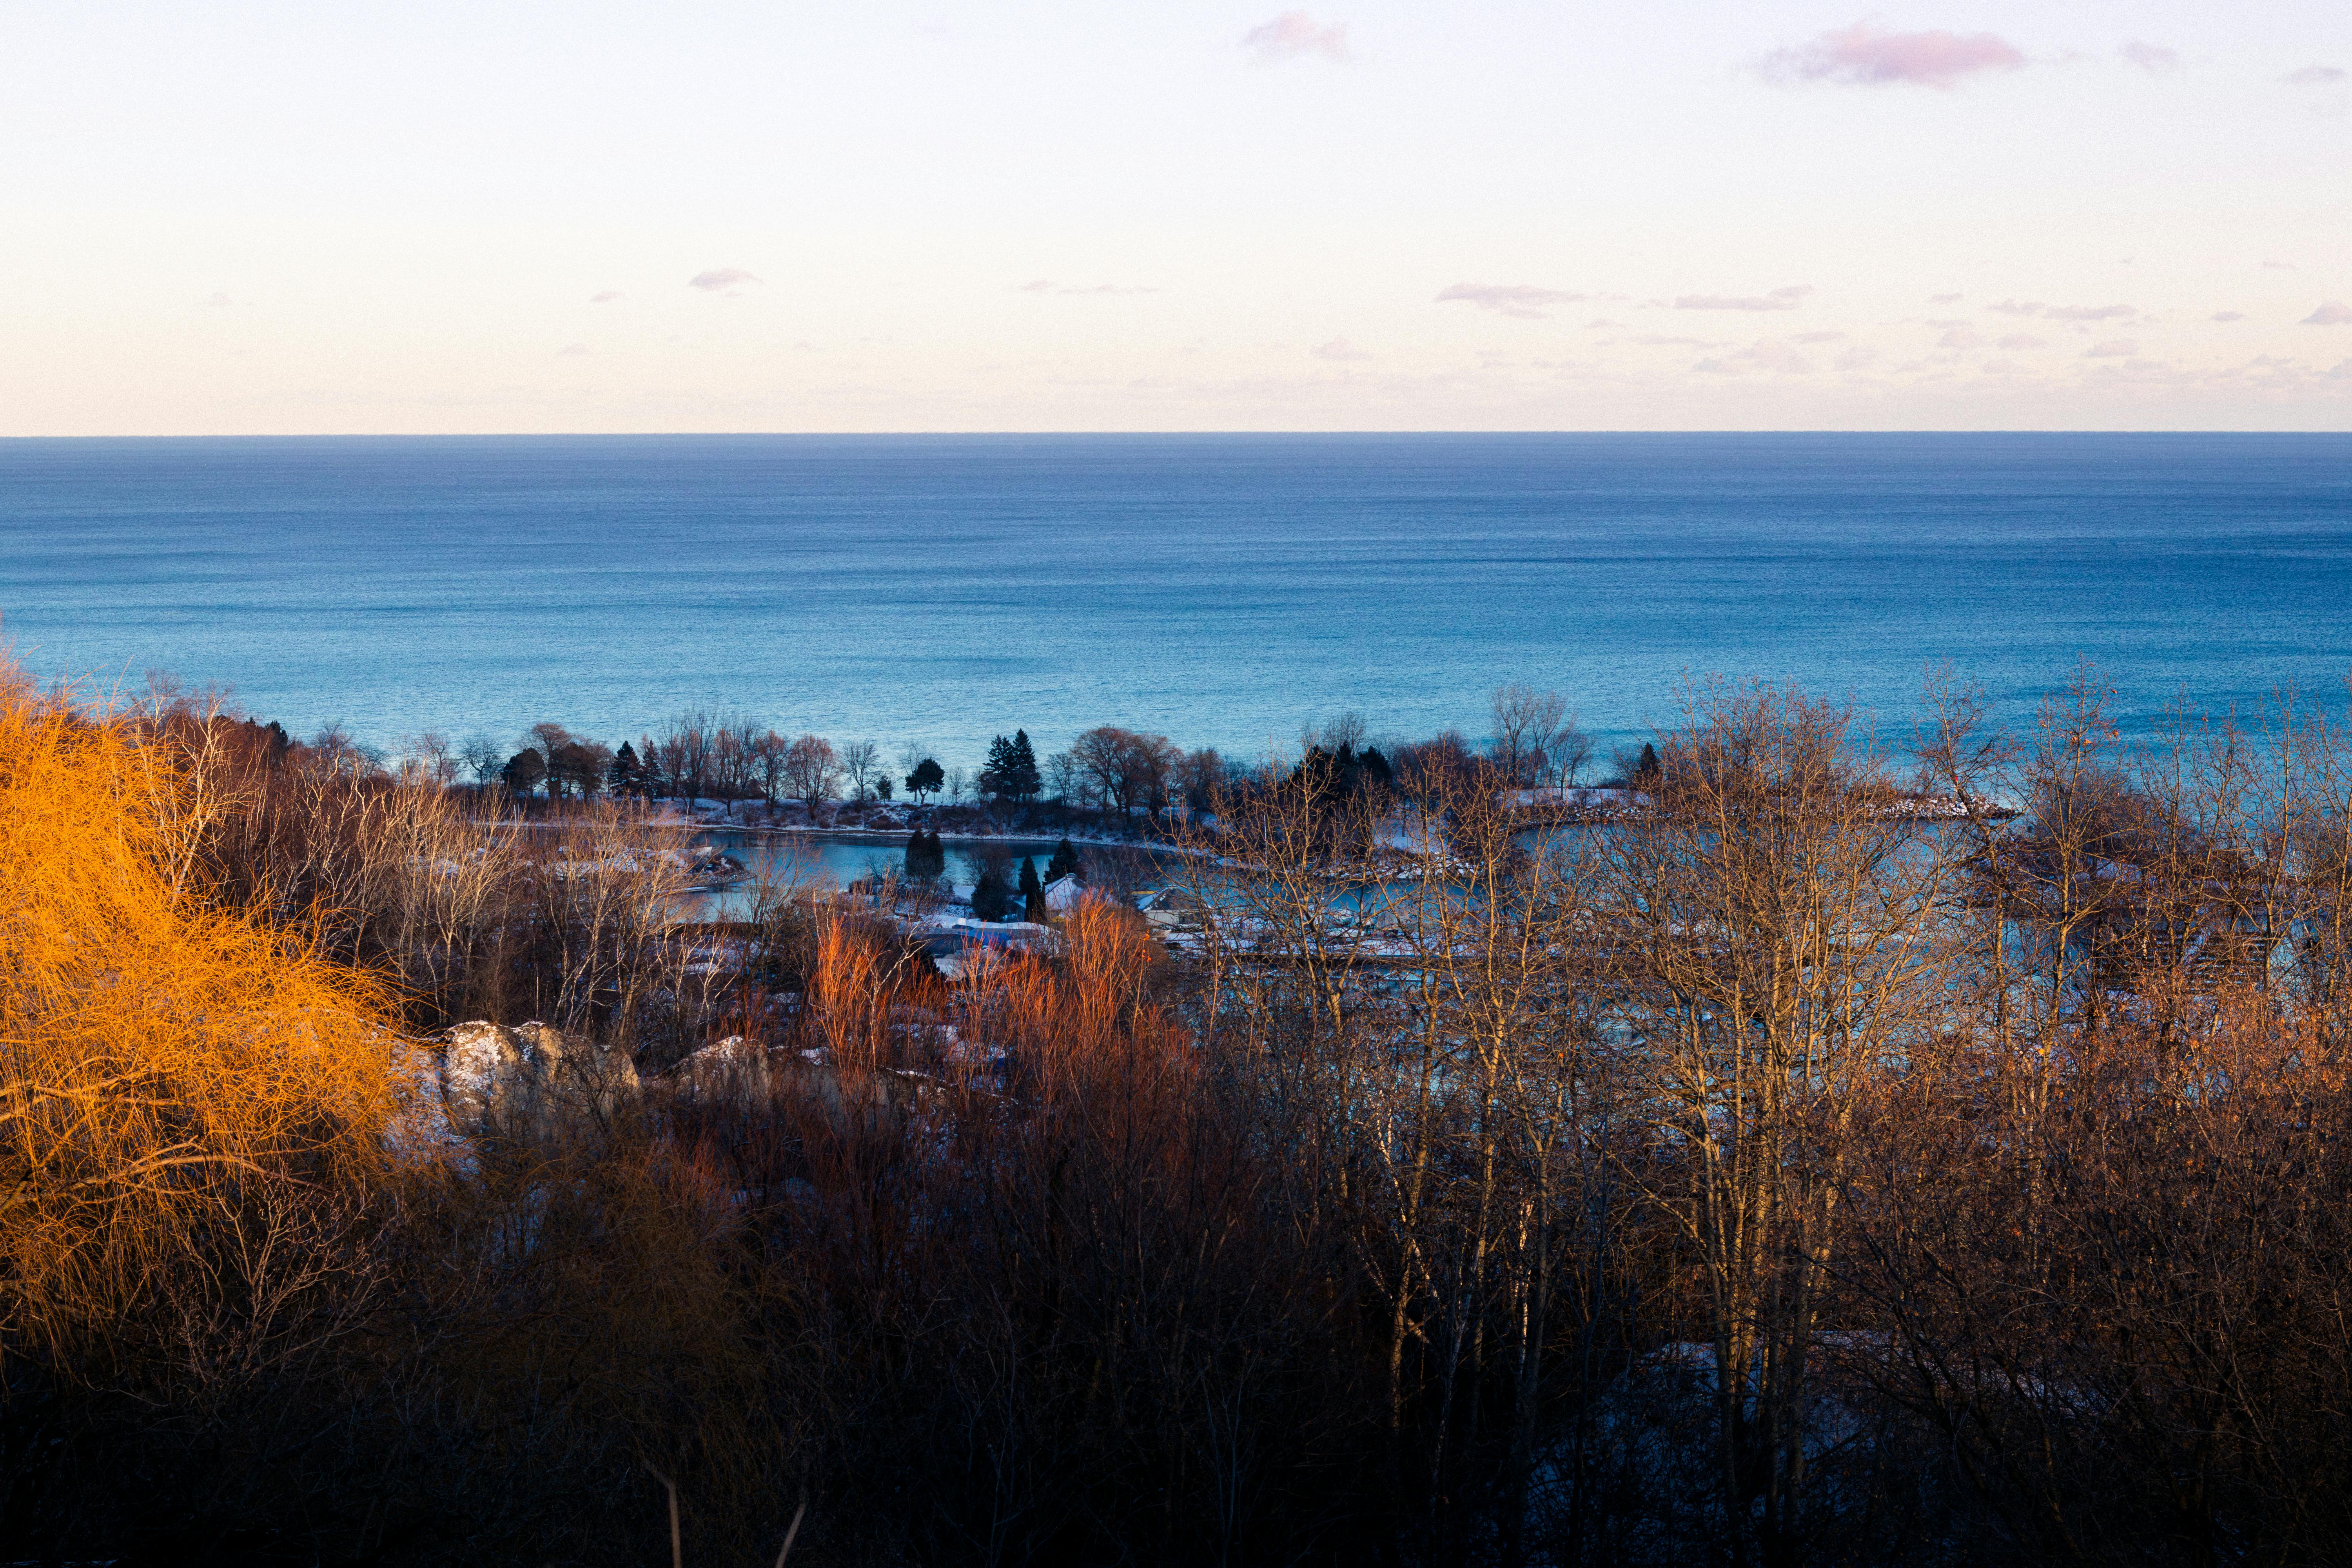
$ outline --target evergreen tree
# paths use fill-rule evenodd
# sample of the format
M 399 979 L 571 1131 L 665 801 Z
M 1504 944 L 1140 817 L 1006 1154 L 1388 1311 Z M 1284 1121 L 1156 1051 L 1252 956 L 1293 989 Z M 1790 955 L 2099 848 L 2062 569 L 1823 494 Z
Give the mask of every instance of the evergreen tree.
M 510 757 L 502 771 L 501 777 L 509 791 L 519 796 L 528 797 L 547 775 L 544 760 L 535 749 L 527 748 Z
M 1015 795 L 1015 774 L 1017 771 L 1017 757 L 1011 741 L 1000 734 L 994 737 L 990 746 L 986 761 L 976 781 L 978 791 L 985 796 L 1010 797 Z
M 1359 759 L 1362 777 L 1367 784 L 1385 789 L 1393 788 L 1394 779 L 1392 765 L 1376 747 L 1367 747 Z
M 1033 745 L 1024 730 L 1017 729 L 1011 746 L 1008 773 L 1010 791 L 1016 800 L 1026 802 L 1042 793 L 1043 781 Z
M 936 833 L 927 834 L 919 827 L 910 837 L 905 858 L 906 876 L 911 881 L 929 881 L 938 879 L 945 871 L 944 846 Z
M 636 793 L 641 786 L 643 771 L 632 744 L 625 741 L 614 756 L 609 773 L 608 783 L 614 794 L 624 795 Z
M 1082 879 L 1082 866 L 1078 853 L 1069 839 L 1066 836 L 1058 843 L 1053 854 L 1045 875 L 1045 880 L 1048 885 L 1066 876 L 1078 876 Z
M 1025 919 L 1034 921 L 1043 921 L 1048 912 L 1042 881 L 1033 857 L 1024 857 L 1019 881 L 1019 891 L 1024 901 Z
M 924 796 L 938 792 L 944 784 L 944 771 L 936 760 L 925 756 L 906 777 L 905 784 L 909 794 L 920 805 Z
M 1009 911 L 1013 889 L 1000 866 L 992 863 L 984 868 L 971 896 L 971 906 L 975 918 L 989 922 L 1002 921 Z
M 1654 744 L 1644 743 L 1635 773 L 1635 778 L 1640 781 L 1654 781 L 1660 771 L 1660 761 Z

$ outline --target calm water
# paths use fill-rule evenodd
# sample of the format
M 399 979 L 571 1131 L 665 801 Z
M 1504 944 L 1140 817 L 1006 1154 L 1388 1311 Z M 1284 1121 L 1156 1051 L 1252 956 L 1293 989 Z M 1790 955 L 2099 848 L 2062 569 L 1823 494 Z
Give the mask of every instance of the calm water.
M 1893 737 L 1906 734 L 1926 671 L 1945 663 L 2020 721 L 2088 655 L 2139 725 L 2175 696 L 2252 711 L 2284 684 L 2339 696 L 2352 643 L 2352 436 L 1766 436 L 373 438 L 0 442 L 0 635 L 33 671 L 134 685 L 150 668 L 233 689 L 244 709 L 302 732 L 335 721 L 380 743 L 422 727 L 510 734 L 546 718 L 617 742 L 695 703 L 845 739 L 927 742 L 949 763 L 977 763 L 990 734 L 1024 724 L 1044 752 L 1089 724 L 1113 721 L 1255 755 L 1336 710 L 1361 709 L 1376 734 L 1483 730 L 1484 693 L 1509 679 L 1559 688 L 1606 739 L 1669 720 L 1685 672 L 1794 681 L 1864 705 Z

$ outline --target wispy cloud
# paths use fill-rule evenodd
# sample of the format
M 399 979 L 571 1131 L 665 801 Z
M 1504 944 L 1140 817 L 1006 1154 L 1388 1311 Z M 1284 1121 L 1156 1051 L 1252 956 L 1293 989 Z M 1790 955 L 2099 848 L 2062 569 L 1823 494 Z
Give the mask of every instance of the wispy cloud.
M 2151 74 L 2164 74 L 2179 69 L 2182 62 L 2178 52 L 2168 47 L 2133 38 L 2120 46 L 2116 52 L 2120 58 Z
M 2056 306 L 2042 302 L 2009 300 L 1992 304 L 1990 309 L 2002 313 L 2060 321 L 2081 322 L 2129 319 L 2140 314 L 2136 308 L 2123 304 L 2095 306 Z
M 1344 63 L 1349 58 L 1344 24 L 1324 25 L 1317 23 L 1307 11 L 1290 10 L 1248 31 L 1241 40 L 1242 46 L 1264 64 L 1313 56 L 1333 63 Z
M 1643 346 L 1695 346 L 1705 347 L 1718 346 L 1717 342 L 1685 335 L 1672 335 L 1652 333 L 1639 335 L 1632 341 Z
M 586 355 L 591 352 L 585 343 L 573 342 L 566 344 L 555 351 L 556 357 L 575 357 Z
M 1012 291 L 1065 296 L 1136 295 L 1155 293 L 1160 290 L 1155 286 L 1137 286 L 1108 284 L 1083 285 L 1059 283 L 1050 279 L 1037 279 L 1012 287 Z
M 2005 350 L 2027 350 L 2045 346 L 2046 340 L 2030 333 L 2011 333 L 2000 339 L 1997 346 Z
M 2097 342 L 2084 351 L 2084 358 L 2128 358 L 2137 353 L 2137 344 L 2130 340 L 2115 339 Z
M 2209 319 L 2212 321 L 2219 323 L 2233 322 L 2246 319 L 2243 313 L 2232 310 L 2225 310 L 2213 313 Z
M 1677 310 L 1713 310 L 1769 311 L 1796 310 L 1813 290 L 1811 285 L 1792 285 L 1778 289 L 1760 296 L 1685 295 L 1677 297 L 1674 303 Z
M 2329 85 L 2345 79 L 2347 72 L 2340 68 L 2321 64 L 2313 64 L 2288 73 L 2279 79 L 2283 84 L 2297 87 L 2307 87 Z
M 1928 302 L 1938 305 L 1949 304 L 1960 300 L 1963 297 L 1962 293 L 1953 292 L 1932 295 Z
M 596 293 L 588 300 L 591 304 L 602 305 L 616 301 L 623 298 L 621 291 L 609 289 Z
M 1968 349 L 1979 346 L 1983 340 L 1974 331 L 1965 325 L 1953 327 L 1944 332 L 1938 341 L 1938 346 L 1949 349 Z
M 1805 344 L 1816 344 L 1843 340 L 1848 334 L 1839 331 L 1816 331 L 1798 334 L 1792 339 L 1795 342 Z
M 1691 368 L 1700 373 L 1718 374 L 1736 374 L 1752 371 L 1766 371 L 1786 374 L 1809 374 L 1814 367 L 1809 359 L 1786 343 L 1772 340 L 1760 340 L 1750 346 L 1721 358 L 1709 358 L 1697 361 Z
M 704 291 L 721 292 L 736 289 L 743 286 L 760 284 L 761 279 L 741 268 L 732 267 L 704 270 L 688 280 L 689 286 Z
M 1464 282 L 1449 286 L 1435 296 L 1433 302 L 1466 302 L 1498 314 L 1523 319 L 1544 319 L 1548 314 L 1547 307 L 1584 300 L 1586 294 L 1525 285 L 1497 285 Z
M 2352 306 L 2333 300 L 2321 303 L 2310 315 L 2302 319 L 2301 324 L 2317 326 L 2329 326 L 2352 323 Z
M 2291 262 L 2266 258 L 2260 264 L 2263 269 L 2284 270 L 2295 269 L 2295 264 Z
M 225 291 L 217 291 L 198 301 L 200 305 L 210 308 L 227 308 L 233 306 L 234 302 L 231 297 Z
M 1340 362 L 1360 362 L 1374 359 L 1373 354 L 1354 345 L 1343 337 L 1334 339 L 1315 348 L 1312 352 L 1316 357 L 1328 361 Z
M 1944 31 L 1889 32 L 1863 20 L 1848 27 L 1827 32 L 1801 46 L 1774 51 L 1759 61 L 1759 68 L 1768 79 L 1784 81 L 1864 85 L 1909 84 L 1948 89 L 1968 77 L 1988 71 L 2020 68 L 2026 63 L 2025 55 L 2013 45 L 1990 32 L 1963 35 Z

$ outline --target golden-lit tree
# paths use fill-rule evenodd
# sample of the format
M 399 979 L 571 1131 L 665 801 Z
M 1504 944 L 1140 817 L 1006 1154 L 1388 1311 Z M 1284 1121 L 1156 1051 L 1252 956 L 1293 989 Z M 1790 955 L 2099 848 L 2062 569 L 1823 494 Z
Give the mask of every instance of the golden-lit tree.
M 378 1159 L 396 1105 L 392 1001 L 384 988 L 243 911 L 206 906 L 174 868 L 184 864 L 184 779 L 165 749 L 141 743 L 135 724 L 41 697 L 13 669 L 0 677 L 0 1326 L 15 1348 L 59 1349 L 129 1308 L 199 1232 L 232 1230 L 265 1188 L 290 1182 L 317 1185 Z

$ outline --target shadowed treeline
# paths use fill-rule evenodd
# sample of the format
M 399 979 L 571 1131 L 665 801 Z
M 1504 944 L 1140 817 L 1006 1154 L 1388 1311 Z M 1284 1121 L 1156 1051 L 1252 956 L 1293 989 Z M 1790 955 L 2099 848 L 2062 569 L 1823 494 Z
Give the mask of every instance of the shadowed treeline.
M 952 981 L 887 916 L 852 900 L 769 888 L 738 927 L 681 930 L 664 912 L 675 845 L 617 810 L 532 828 L 473 822 L 438 785 L 389 781 L 184 706 L 92 716 L 10 685 L 0 692 L 5 847 L 5 1480 L 0 1527 L 22 1557 L 188 1562 L 658 1562 L 673 1481 L 687 1563 L 771 1563 L 803 1500 L 793 1563 L 2326 1563 L 2352 1557 L 2352 1163 L 2346 931 L 2352 898 L 2352 747 L 2318 720 L 2249 733 L 2183 721 L 2168 746 L 2126 752 L 2086 685 L 2022 740 L 1985 731 L 1965 699 L 1937 693 L 1899 780 L 1845 713 L 1790 692 L 1703 686 L 1633 774 L 1639 790 L 1608 820 L 1530 834 L 1515 771 L 1468 754 L 1381 777 L 1312 757 L 1207 801 L 1185 878 L 1148 918 L 1108 897 L 1078 900 L 1037 952 L 972 953 Z M 459 1118 L 429 1033 L 463 1019 L 538 1020 L 626 1052 L 645 1088 Z

